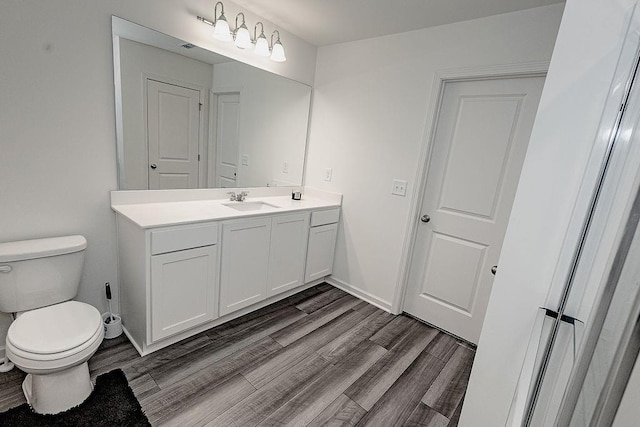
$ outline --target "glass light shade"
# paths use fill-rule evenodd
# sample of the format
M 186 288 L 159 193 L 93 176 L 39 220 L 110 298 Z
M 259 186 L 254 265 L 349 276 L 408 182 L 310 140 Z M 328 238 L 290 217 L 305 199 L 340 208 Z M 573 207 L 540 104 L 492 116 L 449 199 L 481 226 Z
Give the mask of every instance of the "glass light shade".
M 252 45 L 250 34 L 246 26 L 242 25 L 236 30 L 235 39 L 235 44 L 238 48 L 243 49 L 250 48 Z
M 286 58 L 283 46 L 279 40 L 274 43 L 272 50 L 271 56 L 271 60 L 275 61 L 276 62 L 282 62 L 286 61 Z
M 213 36 L 217 39 L 223 41 L 231 41 L 232 37 L 228 23 L 223 14 L 217 20 L 215 24 L 214 29 Z
M 269 44 L 264 34 L 261 34 L 257 39 L 256 41 L 255 50 L 254 50 L 257 55 L 262 56 L 268 56 L 270 55 Z

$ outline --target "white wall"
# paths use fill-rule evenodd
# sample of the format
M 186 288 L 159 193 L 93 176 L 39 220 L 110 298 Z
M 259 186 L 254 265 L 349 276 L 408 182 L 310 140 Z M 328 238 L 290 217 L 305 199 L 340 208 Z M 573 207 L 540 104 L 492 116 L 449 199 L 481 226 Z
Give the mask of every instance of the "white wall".
M 111 23 L 113 14 L 222 53 L 228 52 L 235 57 L 307 83 L 313 82 L 316 48 L 281 30 L 288 59 L 286 63 L 276 63 L 219 43 L 210 37 L 210 27 L 197 21 L 196 15 L 212 16 L 213 2 L 206 0 L 186 0 L 163 2 L 148 0 L 62 0 L 45 2 L 36 0 L 5 0 L 0 3 L 0 150 L 0 241 L 7 241 L 75 233 L 86 235 L 89 245 L 78 299 L 92 303 L 102 310 L 106 308 L 103 282 L 117 283 L 115 220 L 109 204 L 109 191 L 117 189 L 114 98 Z M 231 19 L 238 10 L 231 1 L 225 1 L 227 16 Z M 254 15 L 246 13 L 250 25 L 257 21 Z M 266 31 L 276 28 L 263 19 Z
M 148 163 L 147 134 L 145 113 L 146 97 L 146 76 L 154 76 L 170 83 L 183 83 L 201 90 L 202 101 L 208 102 L 209 92 L 213 79 L 213 66 L 175 53 L 126 39 L 120 37 L 120 61 L 122 96 L 123 137 L 124 157 L 124 182 L 121 189 L 131 190 L 142 189 L 148 189 Z
M 275 182 L 296 186 L 302 185 L 311 96 L 311 88 L 306 85 L 265 72 L 241 63 L 234 62 L 214 65 L 213 88 L 214 92 L 240 91 L 239 146 L 241 155 L 247 155 L 249 159 L 248 166 L 239 164 L 237 187 L 269 186 Z M 283 164 L 286 160 L 288 164 L 288 171 L 283 173 Z
M 560 4 L 406 33 L 320 48 L 318 54 L 305 185 L 344 194 L 342 224 L 339 232 L 333 278 L 348 289 L 386 307 L 390 307 L 397 291 L 412 195 L 415 191 L 419 157 L 424 143 L 427 125 L 427 110 L 432 100 L 435 73 L 442 70 L 550 60 L 563 7 Z M 393 178 L 409 180 L 408 197 L 391 196 Z M 332 182 L 324 181 L 324 168 L 333 168 Z
M 527 154 L 500 259 L 500 271 L 496 278 L 475 361 L 460 422 L 460 426 L 485 426 L 504 425 L 515 390 L 537 308 L 544 305 L 550 287 L 559 267 L 559 257 L 567 231 L 576 228 L 571 219 L 589 156 L 592 150 L 630 15 L 633 0 L 570 0 L 566 7 Z

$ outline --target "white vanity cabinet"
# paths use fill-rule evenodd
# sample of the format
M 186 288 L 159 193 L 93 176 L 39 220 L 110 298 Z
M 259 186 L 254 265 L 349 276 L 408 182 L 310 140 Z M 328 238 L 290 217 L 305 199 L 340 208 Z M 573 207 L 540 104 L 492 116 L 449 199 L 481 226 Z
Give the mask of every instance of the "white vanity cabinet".
M 220 314 L 225 315 L 263 300 L 267 297 L 267 277 L 271 230 L 271 217 L 262 217 L 255 219 L 235 220 L 222 223 L 222 234 L 223 250 L 221 262 Z
M 279 215 L 272 218 L 272 225 L 269 268 L 267 286 L 267 295 L 270 297 L 294 288 L 304 285 L 304 270 L 308 238 L 309 220 L 309 212 L 295 214 Z
M 144 202 L 131 203 L 132 191 L 114 195 L 120 203 L 111 204 L 117 213 L 118 256 L 120 313 L 124 331 L 140 354 L 145 355 L 260 308 L 321 282 L 332 270 L 341 198 L 328 195 L 329 201 L 311 196 L 300 201 L 293 201 L 289 195 L 267 199 L 269 203 L 259 201 L 241 206 L 229 206 L 229 201 L 216 199 L 188 200 L 180 202 L 153 199 L 161 196 L 170 199 L 175 193 L 144 192 L 138 195 Z M 186 197 L 193 197 L 197 192 L 218 190 L 190 190 Z M 253 207 L 261 203 L 267 207 L 257 213 Z
M 150 231 L 151 258 L 150 265 L 151 336 L 149 342 L 155 342 L 217 318 L 217 303 L 215 294 L 218 269 L 217 245 L 218 237 L 218 223 L 203 224 L 154 230 Z
M 141 353 L 147 353 L 149 348 L 157 346 L 158 342 L 214 320 L 218 317 L 218 285 L 219 265 L 218 222 L 146 229 L 141 228 L 119 215 L 118 220 L 118 258 L 120 277 L 120 302 L 123 324 L 130 338 Z
M 309 230 L 308 248 L 306 257 L 305 282 L 306 283 L 322 278 L 331 274 L 333 269 L 335 250 L 340 209 L 329 209 L 331 210 L 313 211 L 311 217 L 311 226 Z
M 201 324 L 213 320 L 217 317 L 217 306 L 214 293 L 217 271 L 217 245 L 211 245 L 202 247 L 166 253 L 151 256 L 151 342 L 157 341 Z
M 227 221 L 223 222 L 220 297 L 220 315 L 223 316 L 304 284 L 304 266 L 307 244 L 309 221 L 309 212 L 277 215 L 252 219 Z

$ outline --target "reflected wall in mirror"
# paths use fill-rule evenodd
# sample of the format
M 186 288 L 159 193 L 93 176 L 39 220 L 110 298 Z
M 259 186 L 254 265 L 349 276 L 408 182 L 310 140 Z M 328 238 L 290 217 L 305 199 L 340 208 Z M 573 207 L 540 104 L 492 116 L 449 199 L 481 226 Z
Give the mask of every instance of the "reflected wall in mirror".
M 231 187 L 302 186 L 311 93 L 309 86 L 242 63 L 117 17 L 113 17 L 114 69 L 119 190 Z

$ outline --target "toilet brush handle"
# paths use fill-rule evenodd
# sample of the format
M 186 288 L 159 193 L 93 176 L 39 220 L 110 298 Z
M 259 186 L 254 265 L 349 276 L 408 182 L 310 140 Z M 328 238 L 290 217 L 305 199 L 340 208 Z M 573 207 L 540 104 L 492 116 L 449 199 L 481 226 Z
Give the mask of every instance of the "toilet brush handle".
M 105 286 L 106 290 L 106 296 L 108 301 L 109 309 L 109 317 L 111 321 L 114 321 L 115 319 L 113 315 L 113 314 L 111 306 L 111 300 L 112 298 L 110 284 L 109 282 L 106 282 Z

